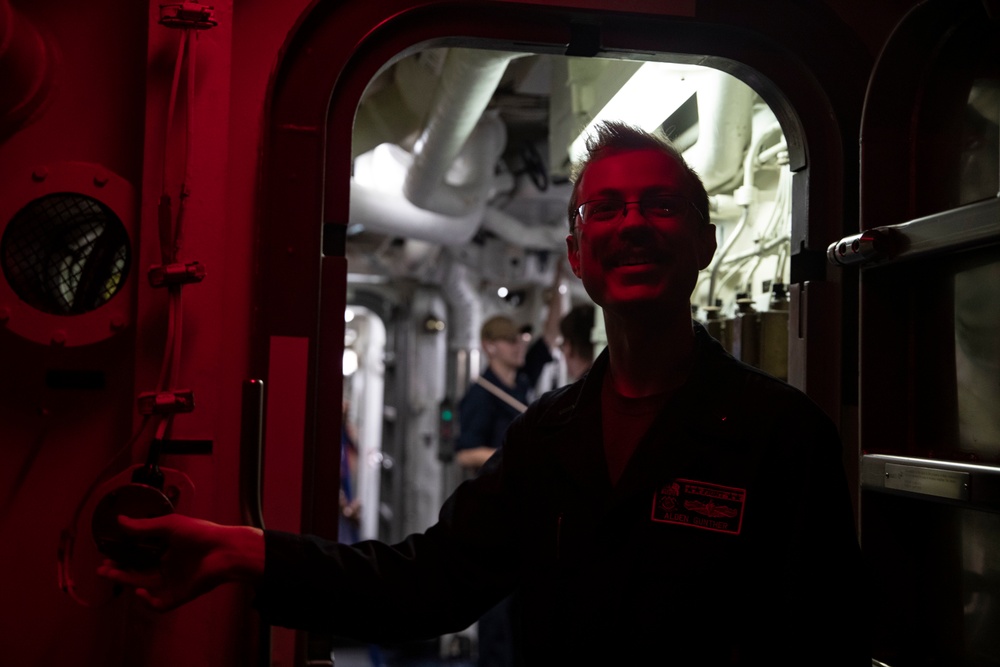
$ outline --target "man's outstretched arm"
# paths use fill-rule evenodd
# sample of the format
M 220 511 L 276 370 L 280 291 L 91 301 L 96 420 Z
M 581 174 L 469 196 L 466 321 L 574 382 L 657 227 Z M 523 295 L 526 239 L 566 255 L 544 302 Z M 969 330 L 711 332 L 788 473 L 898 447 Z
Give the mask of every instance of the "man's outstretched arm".
M 313 536 L 261 530 L 244 526 L 226 526 L 179 515 L 143 520 L 119 518 L 124 531 L 144 541 L 165 543 L 166 548 L 157 566 L 140 572 L 109 561 L 98 570 L 103 576 L 136 589 L 138 596 L 157 610 L 171 610 L 225 583 L 249 583 L 255 591 L 254 605 L 268 624 L 311 630 L 331 630 L 359 640 L 378 642 L 423 639 L 463 629 L 514 589 L 520 564 L 515 537 L 516 524 L 509 515 L 510 499 L 506 499 L 502 459 L 499 455 L 488 463 L 479 477 L 461 485 L 443 506 L 437 524 L 394 545 L 369 540 L 351 546 Z

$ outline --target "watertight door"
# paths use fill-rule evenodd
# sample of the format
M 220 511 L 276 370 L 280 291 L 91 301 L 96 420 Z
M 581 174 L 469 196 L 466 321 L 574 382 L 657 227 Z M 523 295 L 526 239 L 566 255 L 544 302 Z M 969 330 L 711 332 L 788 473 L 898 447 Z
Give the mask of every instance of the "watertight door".
M 891 666 L 1000 664 L 1000 495 L 1000 198 L 1000 137 L 1000 16 L 991 16 L 981 3 L 947 0 L 922 4 L 902 20 L 880 56 L 870 82 L 862 124 L 861 157 L 861 233 L 830 245 L 828 259 L 860 274 L 860 428 L 862 487 L 862 544 L 871 565 L 876 658 Z

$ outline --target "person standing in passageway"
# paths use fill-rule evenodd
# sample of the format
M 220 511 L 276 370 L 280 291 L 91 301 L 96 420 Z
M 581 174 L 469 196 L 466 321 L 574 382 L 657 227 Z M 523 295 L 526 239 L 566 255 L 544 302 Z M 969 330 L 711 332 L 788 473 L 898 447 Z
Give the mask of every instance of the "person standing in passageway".
M 493 316 L 486 320 L 481 328 L 481 343 L 487 364 L 481 375 L 471 384 L 459 406 L 459 435 L 456 441 L 456 462 L 462 467 L 473 472 L 478 470 L 501 445 L 508 426 L 524 410 L 533 397 L 532 393 L 545 366 L 554 360 L 550 349 L 556 344 L 559 310 L 550 308 L 549 322 L 542 336 L 529 344 L 530 335 L 521 332 L 511 318 L 503 315 Z

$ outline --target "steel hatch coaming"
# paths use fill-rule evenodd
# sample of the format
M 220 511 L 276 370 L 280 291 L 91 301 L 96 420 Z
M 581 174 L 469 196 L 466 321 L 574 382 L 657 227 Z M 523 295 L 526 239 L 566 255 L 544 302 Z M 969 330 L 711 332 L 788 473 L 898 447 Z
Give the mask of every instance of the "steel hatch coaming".
M 809 71 L 806 60 L 820 68 L 822 57 L 796 58 L 766 21 L 733 2 L 731 14 L 719 9 L 711 17 L 716 23 L 646 14 L 624 17 L 612 11 L 600 12 L 501 3 L 436 3 L 419 6 L 403 2 L 387 8 L 350 3 L 316 7 L 290 41 L 274 79 L 266 119 L 266 140 L 263 158 L 263 211 L 258 249 L 260 309 L 254 330 L 255 368 L 266 369 L 266 342 L 271 335 L 317 336 L 320 308 L 342 310 L 344 303 L 322 303 L 320 291 L 321 225 L 347 225 L 351 132 L 355 111 L 367 84 L 386 64 L 427 44 L 457 44 L 560 53 L 571 40 L 574 21 L 608 25 L 608 42 L 639 56 L 662 40 L 662 49 L 696 58 L 714 58 L 713 64 L 730 62 L 739 73 L 759 72 L 756 82 L 772 98 L 787 97 L 785 124 L 798 120 L 802 142 L 823 157 L 797 176 L 800 209 L 807 201 L 814 212 L 809 224 L 822 237 L 817 252 L 841 232 L 841 202 L 854 200 L 843 184 L 853 182 L 853 161 L 844 159 L 845 146 L 851 145 L 860 104 L 859 92 L 841 90 L 836 81 L 867 79 L 866 57 L 858 46 L 852 57 L 829 63 L 824 71 Z M 339 415 L 320 416 L 315 407 L 341 398 L 316 392 L 319 345 L 311 346 L 306 442 L 325 441 L 339 430 Z M 840 34 L 817 29 L 809 45 L 815 55 L 845 50 Z M 837 389 L 823 391 L 826 407 L 836 414 Z M 799 21 L 795 30 L 804 30 L 803 13 L 789 2 L 787 15 Z M 854 65 L 854 76 L 844 76 L 843 61 Z M 843 93 L 834 98 L 822 94 L 825 87 Z M 830 18 L 804 13 L 815 24 Z M 629 47 L 631 38 L 643 39 L 641 48 Z M 283 296 L 291 292 L 304 297 L 293 302 Z M 300 303 L 316 304 L 304 310 Z
M 321 498 L 314 494 L 337 489 L 337 469 L 321 471 L 310 458 L 319 442 L 334 442 L 340 427 L 340 411 L 320 410 L 321 405 L 340 405 L 341 384 L 320 379 L 319 368 L 339 368 L 333 357 L 343 343 L 321 325 L 322 313 L 343 311 L 343 290 L 322 291 L 322 230 L 347 225 L 353 116 L 368 84 L 386 64 L 428 45 L 457 45 L 563 54 L 574 37 L 574 26 L 585 23 L 601 27 L 622 56 L 667 52 L 695 58 L 709 58 L 749 80 L 780 111 L 782 124 L 802 149 L 796 160 L 807 165 L 795 177 L 796 218 L 809 221 L 794 249 L 793 267 L 800 279 L 827 280 L 826 265 L 799 261 L 804 247 L 823 257 L 826 244 L 842 235 L 844 201 L 849 211 L 855 198 L 856 161 L 846 156 L 854 155 L 863 90 L 844 82 L 867 81 L 870 65 L 867 53 L 828 9 L 789 1 L 761 16 L 740 2 L 712 3 L 710 15 L 671 18 L 653 9 L 623 17 L 616 3 L 601 3 L 607 9 L 557 7 L 500 2 L 456 3 L 316 3 L 284 48 L 267 97 L 262 162 L 262 207 L 257 252 L 259 309 L 254 318 L 252 367 L 261 378 L 267 366 L 268 340 L 273 336 L 305 336 L 311 340 L 304 442 L 281 445 L 305 450 L 303 494 L 314 491 L 303 506 L 316 508 L 301 520 L 303 531 L 335 524 L 336 506 L 336 494 Z M 834 415 L 839 412 L 839 374 L 826 372 L 809 390 Z M 839 334 L 838 306 L 827 326 Z M 838 358 L 826 348 L 809 360 Z M 629 44 L 642 36 L 641 48 Z

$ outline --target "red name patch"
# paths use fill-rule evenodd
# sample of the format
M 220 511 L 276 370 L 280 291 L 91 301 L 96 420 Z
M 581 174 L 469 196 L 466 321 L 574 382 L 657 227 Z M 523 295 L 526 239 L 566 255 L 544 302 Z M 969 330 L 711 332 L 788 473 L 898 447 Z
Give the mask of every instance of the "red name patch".
M 678 479 L 667 483 L 654 493 L 651 520 L 658 522 L 676 524 L 737 535 L 740 533 L 747 490 L 705 482 L 682 479 Z

